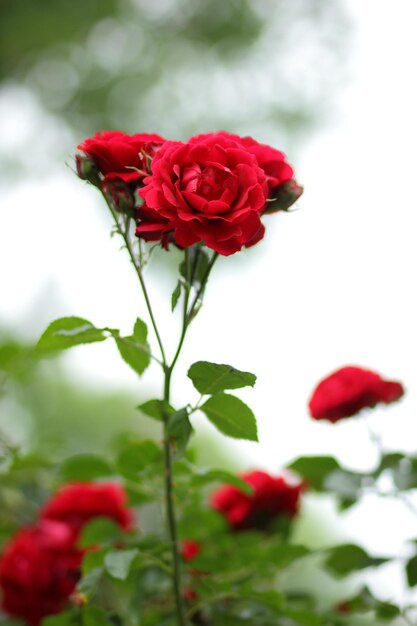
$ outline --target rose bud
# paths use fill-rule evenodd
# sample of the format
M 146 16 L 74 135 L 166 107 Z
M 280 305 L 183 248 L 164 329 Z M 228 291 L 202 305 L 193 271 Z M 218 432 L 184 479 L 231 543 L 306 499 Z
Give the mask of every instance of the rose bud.
M 94 161 L 89 157 L 76 154 L 75 159 L 77 175 L 78 175 L 80 179 L 85 180 L 89 182 L 95 186 L 100 186 L 101 181 L 100 180 L 99 172 L 96 166 Z
M 266 207 L 264 211 L 264 214 L 274 213 L 278 211 L 286 211 L 296 202 L 303 192 L 303 187 L 297 184 L 296 180 L 291 180 L 286 182 L 274 189 L 274 193 L 275 197 L 267 201 Z

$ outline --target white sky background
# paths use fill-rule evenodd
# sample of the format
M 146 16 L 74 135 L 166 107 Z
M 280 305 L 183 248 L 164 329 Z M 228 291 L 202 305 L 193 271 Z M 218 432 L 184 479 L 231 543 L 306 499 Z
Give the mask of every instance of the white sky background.
M 187 366 L 198 359 L 229 363 L 258 374 L 257 386 L 240 394 L 252 407 L 259 421 L 260 445 L 230 442 L 231 453 L 242 458 L 241 466 L 258 465 L 272 471 L 299 454 L 335 454 L 344 463 L 359 468 L 370 468 L 376 457 L 362 420 L 347 420 L 336 425 L 314 422 L 307 417 L 306 402 L 316 382 L 329 372 L 347 363 L 366 366 L 405 384 L 408 393 L 402 403 L 371 414 L 372 427 L 380 432 L 387 448 L 417 450 L 417 397 L 416 200 L 415 179 L 416 111 L 417 3 L 413 0 L 346 0 L 353 19 L 353 41 L 350 51 L 351 81 L 341 92 L 333 119 L 308 142 L 296 165 L 298 179 L 306 188 L 296 213 L 267 217 L 267 235 L 256 251 L 251 250 L 219 261 L 207 291 L 206 303 L 190 332 L 173 385 L 173 400 L 179 404 L 191 399 L 192 387 L 184 378 Z M 73 314 L 129 332 L 137 315 L 147 318 L 133 274 L 115 239 L 111 240 L 101 214 L 105 209 L 95 191 L 80 183 L 67 167 L 57 179 L 30 182 L 3 194 L 1 233 L 0 322 L 33 339 L 50 320 L 41 316 L 46 300 L 56 316 Z M 147 372 L 138 388 L 135 376 L 117 357 L 111 344 L 77 348 L 66 356 L 69 369 L 86 384 L 123 386 L 153 397 L 159 385 L 156 368 Z M 397 550 L 399 536 L 416 536 L 414 517 L 389 512 L 385 502 L 349 512 L 346 524 L 352 536 L 365 537 L 374 550 Z M 37 119 L 29 103 L 17 110 L 12 102 L 1 102 L 0 130 L 6 139 L 21 130 L 23 125 Z M 173 286 L 153 272 L 151 290 L 165 336 L 175 336 L 168 301 Z M 380 518 L 399 531 L 387 534 Z M 42 141 L 42 121 L 38 121 L 38 141 Z

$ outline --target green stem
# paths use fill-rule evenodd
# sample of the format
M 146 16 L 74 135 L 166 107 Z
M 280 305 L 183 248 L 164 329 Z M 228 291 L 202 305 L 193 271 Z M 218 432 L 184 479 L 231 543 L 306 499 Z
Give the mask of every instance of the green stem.
M 199 289 L 198 289 L 190 308 L 187 318 L 187 325 L 192 321 L 195 310 L 201 298 L 206 286 L 209 276 L 214 265 L 220 253 L 215 252 L 212 257 L 208 265 L 205 273 L 201 281 Z
M 168 429 L 168 418 L 164 418 L 163 438 L 164 458 L 165 480 L 165 493 L 167 518 L 171 544 L 173 567 L 173 584 L 177 617 L 179 626 L 186 626 L 186 621 L 181 590 L 181 565 L 175 510 L 173 489 L 172 454 Z M 170 399 L 170 387 L 173 365 L 165 370 L 164 393 L 164 400 L 169 403 Z
M 106 195 L 103 192 L 103 196 L 112 215 L 118 232 L 122 237 L 125 243 L 125 245 L 139 280 L 152 326 L 158 343 L 163 364 L 166 365 L 166 357 L 161 337 L 159 333 L 147 290 L 140 267 L 136 261 L 129 235 L 127 231 L 122 230 L 116 215 Z

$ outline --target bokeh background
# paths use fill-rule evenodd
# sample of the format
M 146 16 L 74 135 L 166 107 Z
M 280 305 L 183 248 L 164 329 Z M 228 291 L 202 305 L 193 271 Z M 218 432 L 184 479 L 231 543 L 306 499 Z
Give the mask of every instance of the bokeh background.
M 404 383 L 408 392 L 402 404 L 372 413 L 368 419 L 387 449 L 416 451 L 417 365 L 415 274 L 416 193 L 414 187 L 417 95 L 415 74 L 417 6 L 410 0 L 285 0 L 71 0 L 2 0 L 0 7 L 0 190 L 1 196 L 0 269 L 0 423 L 3 434 L 27 450 L 60 458 L 76 452 L 107 449 L 116 435 L 133 429 L 153 434 L 152 425 L 133 408 L 159 391 L 160 379 L 152 367 L 139 382 L 109 343 L 77 348 L 58 359 L 38 364 L 30 349 L 50 320 L 63 315 L 78 315 L 128 334 L 137 315 L 146 319 L 144 304 L 119 242 L 109 237 L 110 222 L 99 196 L 73 174 L 75 145 L 101 128 L 138 132 L 157 132 L 170 139 L 185 139 L 193 133 L 222 129 L 253 137 L 286 152 L 306 190 L 293 213 L 268 217 L 266 239 L 256 247 L 219 262 L 207 290 L 206 303 L 189 334 L 175 380 L 173 399 L 179 403 L 191 398 L 192 388 L 184 375 L 189 364 L 198 359 L 229 363 L 258 374 L 256 389 L 241 393 L 259 419 L 260 445 L 222 441 L 204 420 L 196 419 L 200 463 L 236 468 L 259 466 L 274 472 L 300 454 L 333 454 L 349 467 L 369 469 L 377 457 L 363 419 L 332 425 L 311 422 L 305 404 L 317 380 L 345 363 L 363 365 Z M 341 517 L 332 502 L 307 497 L 299 532 L 323 543 L 342 537 L 355 539 L 376 552 L 401 553 L 403 539 L 416 536 L 417 520 L 402 504 L 371 496 Z M 147 278 L 166 342 L 173 347 L 179 320 L 170 313 L 169 298 L 175 283 L 177 256 L 160 251 L 154 258 Z M 372 584 L 388 599 L 404 595 L 404 584 L 394 564 L 373 575 Z

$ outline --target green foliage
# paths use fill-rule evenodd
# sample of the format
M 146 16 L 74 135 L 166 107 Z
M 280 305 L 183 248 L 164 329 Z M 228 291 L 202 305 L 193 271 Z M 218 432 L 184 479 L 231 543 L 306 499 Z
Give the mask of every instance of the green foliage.
M 117 459 L 117 468 L 121 475 L 128 479 L 136 481 L 140 475 L 162 470 L 162 452 L 159 446 L 154 441 L 138 440 L 132 440 L 122 447 Z
M 152 399 L 142 404 L 137 407 L 140 411 L 149 417 L 162 422 L 171 415 L 175 413 L 175 409 L 167 402 L 163 400 L 156 399 Z
M 63 481 L 89 481 L 104 477 L 110 476 L 114 474 L 114 470 L 110 463 L 98 455 L 88 454 L 80 454 L 66 459 L 62 464 L 60 470 Z
M 415 587 L 417 584 L 417 555 L 416 555 L 407 561 L 406 566 L 406 573 L 408 585 L 410 587 Z
M 192 427 L 189 419 L 187 409 L 182 409 L 170 415 L 167 422 L 167 431 L 171 442 L 174 446 L 176 451 L 176 457 L 179 458 L 184 454 L 190 437 L 192 433 Z
M 253 441 L 257 441 L 257 428 L 255 416 L 249 407 L 242 401 L 238 398 L 232 395 L 223 393 L 217 393 L 209 398 L 200 408 L 214 425 L 224 434 L 231 437 L 241 439 L 245 439 Z
M 249 386 L 253 387 L 256 381 L 256 376 L 248 372 L 242 372 L 229 365 L 211 363 L 203 361 L 200 361 L 193 364 L 188 371 L 188 376 L 192 381 L 195 388 L 203 395 L 214 394 L 224 390 L 235 389 Z
M 179 298 L 181 294 L 181 281 L 178 281 L 176 286 L 173 291 L 171 297 L 171 310 L 174 311 L 178 302 Z
M 140 552 L 136 549 L 132 549 L 130 550 L 121 550 L 111 551 L 106 554 L 104 558 L 104 565 L 108 573 L 113 577 L 120 580 L 125 580 L 129 574 L 130 569 L 136 557 Z
M 51 352 L 62 350 L 78 345 L 83 344 L 104 341 L 106 338 L 102 329 L 97 329 L 92 323 L 85 319 L 77 317 L 63 317 L 52 322 L 45 331 L 41 337 L 37 345 L 37 352 L 41 354 Z
M 132 335 L 127 337 L 114 336 L 119 352 L 123 359 L 140 377 L 150 364 L 150 347 L 147 341 L 147 335 L 148 333 L 146 324 L 141 319 L 137 318 Z
M 375 567 L 387 562 L 390 558 L 372 557 L 362 548 L 353 544 L 345 544 L 336 546 L 328 550 L 325 562 L 325 567 L 338 576 L 344 576 L 358 570 L 364 569 L 370 567 Z

